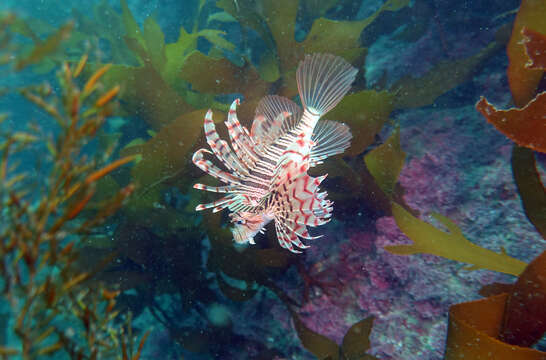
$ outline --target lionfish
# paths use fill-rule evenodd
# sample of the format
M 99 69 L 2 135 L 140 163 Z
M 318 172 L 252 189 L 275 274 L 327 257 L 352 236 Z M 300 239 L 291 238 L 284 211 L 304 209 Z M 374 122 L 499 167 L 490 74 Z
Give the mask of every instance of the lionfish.
M 319 191 L 319 186 L 326 176 L 312 177 L 307 174 L 307 169 L 321 163 L 327 157 L 342 153 L 349 147 L 352 136 L 348 127 L 344 124 L 327 120 L 320 120 L 322 116 L 335 107 L 348 92 L 357 74 L 357 70 L 340 57 L 328 54 L 307 55 L 299 64 L 296 75 L 298 91 L 303 110 L 295 102 L 280 96 L 268 95 L 258 103 L 250 132 L 237 119 L 236 108 L 240 103 L 238 98 L 231 104 L 225 124 L 228 130 L 231 146 L 219 137 L 212 119 L 212 110 L 208 111 L 204 119 L 204 129 L 206 140 L 212 151 L 200 148 L 193 156 L 192 161 L 198 167 L 227 185 L 215 187 L 199 184 L 194 185 L 195 189 L 228 194 L 212 203 L 197 205 L 196 211 L 212 208 L 213 213 L 228 208 L 231 212 L 232 231 L 235 242 L 254 244 L 254 236 L 259 232 L 263 233 L 267 224 L 274 219 L 277 238 L 282 247 L 294 252 L 308 247 L 300 239 L 312 240 L 321 236 L 310 236 L 307 226 L 315 227 L 327 223 L 331 217 L 333 203 L 326 199 L 327 193 Z M 215 155 L 225 168 L 221 169 L 205 158 L 206 153 Z

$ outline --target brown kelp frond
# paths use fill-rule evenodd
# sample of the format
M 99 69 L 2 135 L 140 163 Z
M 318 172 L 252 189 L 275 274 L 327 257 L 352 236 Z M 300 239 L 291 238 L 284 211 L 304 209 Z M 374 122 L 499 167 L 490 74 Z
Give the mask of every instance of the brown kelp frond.
M 377 360 L 377 358 L 366 353 L 370 347 L 369 337 L 373 326 L 374 317 L 368 317 L 352 325 L 344 336 L 341 347 L 332 340 L 308 328 L 295 311 L 291 311 L 294 326 L 303 346 L 314 355 L 317 359 L 326 360 Z
M 446 347 L 445 360 L 451 360 L 465 358 L 492 358 L 500 360 L 521 359 L 537 360 L 545 358 L 546 353 L 529 347 L 538 341 L 543 335 L 546 329 L 546 253 L 545 251 L 527 266 L 515 284 L 503 288 L 500 294 L 493 295 L 483 299 L 450 306 L 448 336 Z
M 546 34 L 538 32 L 532 29 L 526 28 L 528 27 L 523 27 L 521 31 L 523 37 L 525 52 L 529 60 L 525 65 L 528 69 L 546 70 Z
M 532 150 L 517 146 L 513 146 L 511 164 L 513 174 L 525 213 L 527 217 L 544 239 L 546 239 L 546 188 L 543 183 L 536 165 L 536 160 Z
M 514 24 L 511 37 L 507 47 L 507 52 L 509 60 L 509 64 L 507 72 L 510 88 L 516 107 L 524 107 L 536 94 L 536 90 L 543 75 L 544 71 L 528 67 L 529 58 L 525 48 L 529 46 L 529 37 L 522 31 L 524 27 L 539 33 L 546 34 L 546 24 L 543 20 L 546 15 L 546 3 L 541 1 L 535 1 L 523 0 L 519 8 Z
M 544 119 L 546 112 L 546 92 L 535 94 L 537 79 L 543 76 L 546 64 L 546 27 L 535 23 L 533 13 L 546 15 L 546 7 L 539 4 L 532 4 L 525 1 L 518 13 L 519 22 L 514 25 L 513 38 L 523 37 L 520 43 L 514 44 L 512 39 L 508 49 L 511 59 L 508 71 L 513 99 L 519 107 L 506 110 L 499 110 L 482 97 L 476 105 L 476 109 L 499 131 L 518 145 L 513 148 L 511 163 L 514 177 L 526 215 L 541 235 L 546 239 L 546 189 L 543 184 L 536 166 L 534 151 L 546 153 L 546 123 Z M 533 26 L 542 29 L 542 33 L 531 29 L 526 26 Z M 523 58 L 528 59 L 524 64 Z
M 63 351 L 72 359 L 90 359 L 105 358 L 133 360 L 139 359 L 146 333 L 138 345 L 132 346 L 132 332 L 118 328 L 113 321 L 122 316 L 115 309 L 117 291 L 99 285 L 87 286 L 88 282 L 96 272 L 92 267 L 83 271 L 75 265 L 79 255 L 79 244 L 86 233 L 90 232 L 120 208 L 133 189 L 130 184 L 92 211 L 84 212 L 97 193 L 98 181 L 135 158 L 131 156 L 108 163 L 109 153 L 93 156 L 82 148 L 91 142 L 115 106 L 114 99 L 119 87 L 105 88 L 99 83 L 107 68 L 97 71 L 82 88 L 75 80 L 85 66 L 86 57 L 72 66 L 64 64 L 58 74 L 60 90 L 56 95 L 48 85 L 26 87 L 20 94 L 55 119 L 61 130 L 55 139 L 43 140 L 44 135 L 39 132 L 7 131 L 0 142 L 0 198 L 2 222 L 0 226 L 0 273 L 3 295 L 9 300 L 15 319 L 12 331 L 20 340 L 18 347 L 0 347 L 0 355 L 16 355 L 25 359 L 36 359 Z M 17 159 L 29 157 L 33 148 L 41 143 L 47 148 L 50 162 L 47 173 L 40 173 L 41 169 L 34 169 L 35 175 L 27 164 L 23 172 L 17 166 Z M 41 183 L 38 192 L 28 187 L 28 178 Z M 130 330 L 130 316 L 125 326 Z M 31 56 L 29 62 L 39 61 Z M 129 337 L 129 347 L 120 345 L 127 343 Z
M 476 104 L 476 109 L 498 130 L 520 146 L 526 147 L 536 151 L 546 153 L 546 123 L 543 116 L 546 112 L 546 92 L 542 92 L 522 108 L 514 108 L 506 110 L 499 110 L 482 97 L 480 101 Z

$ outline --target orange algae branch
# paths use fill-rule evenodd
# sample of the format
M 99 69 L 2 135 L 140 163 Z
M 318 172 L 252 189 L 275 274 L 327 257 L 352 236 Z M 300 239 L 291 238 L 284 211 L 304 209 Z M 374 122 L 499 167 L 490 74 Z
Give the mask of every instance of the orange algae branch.
M 536 151 L 546 153 L 546 92 L 542 92 L 521 109 L 514 108 L 506 110 L 498 110 L 483 97 L 476 103 L 476 109 L 493 125 L 502 133 L 520 146 L 526 147 Z
M 83 91 L 84 94 L 88 94 L 92 92 L 95 88 L 95 86 L 104 74 L 109 70 L 112 65 L 113 64 L 106 64 L 100 68 L 94 73 L 93 73 L 84 86 Z
M 99 108 L 104 106 L 108 103 L 118 94 L 120 90 L 120 86 L 116 85 L 97 100 L 95 104 L 95 107 Z
M 386 251 L 400 255 L 407 255 L 419 253 L 425 253 L 440 256 L 448 259 L 471 264 L 467 270 L 487 269 L 517 276 L 522 273 L 527 265 L 526 263 L 511 257 L 504 253 L 497 253 L 474 244 L 465 238 L 458 226 L 448 218 L 436 213 L 431 214 L 434 218 L 447 228 L 449 232 L 445 232 L 415 217 L 401 206 L 393 202 L 392 213 L 400 230 L 414 242 L 410 245 L 403 245 L 385 246 Z
M 546 358 L 546 353 L 525 347 L 537 342 L 544 333 L 546 324 L 546 251 L 527 267 L 513 287 L 507 288 L 509 292 L 470 302 L 455 305 L 450 308 L 448 335 L 446 347 L 445 360 L 466 359 L 484 359 L 507 360 L 517 359 L 526 360 L 537 360 Z M 502 341 L 510 340 L 511 344 Z
M 531 69 L 546 69 L 546 35 L 530 29 L 524 27 L 522 30 L 522 34 L 524 37 L 524 46 L 525 52 L 529 60 L 524 67 Z

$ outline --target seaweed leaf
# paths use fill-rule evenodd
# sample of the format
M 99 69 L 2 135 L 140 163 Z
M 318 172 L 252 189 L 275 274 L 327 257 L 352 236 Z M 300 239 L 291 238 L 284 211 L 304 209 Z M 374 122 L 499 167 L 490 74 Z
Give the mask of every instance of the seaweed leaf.
M 149 16 L 144 22 L 143 27 L 143 32 L 142 34 L 148 55 L 152 64 L 157 71 L 161 72 L 167 62 L 166 55 L 164 35 L 161 29 L 158 24 L 153 17 Z
M 291 311 L 294 324 L 296 330 L 303 346 L 319 359 L 326 359 L 339 360 L 339 346 L 333 341 L 328 338 L 309 329 L 301 320 L 295 311 Z
M 341 348 L 337 343 L 326 337 L 313 331 L 306 326 L 295 311 L 291 310 L 294 326 L 303 346 L 319 359 L 324 360 L 378 360 L 373 356 L 365 353 L 370 347 L 369 337 L 372 329 L 374 318 L 369 317 L 358 322 L 352 325 L 344 336 Z
M 212 29 L 204 29 L 199 31 L 196 35 L 203 37 L 209 41 L 209 42 L 218 47 L 229 51 L 233 51 L 235 49 L 235 45 L 224 38 L 222 35 L 227 35 L 224 31 Z
M 367 147 L 373 143 L 376 135 L 381 129 L 387 120 L 389 115 L 393 109 L 393 104 L 394 94 L 384 91 L 364 90 L 359 92 L 347 95 L 343 99 L 328 115 L 328 117 L 347 124 L 351 129 L 353 136 L 350 147 L 346 152 L 351 155 L 357 155 L 363 152 Z
M 230 299 L 237 302 L 242 302 L 250 300 L 256 293 L 257 289 L 249 287 L 251 284 L 247 281 L 246 284 L 247 289 L 240 289 L 236 287 L 230 285 L 225 281 L 223 277 L 220 273 L 216 273 L 216 277 L 220 289 L 225 296 Z
M 415 108 L 427 106 L 433 103 L 438 97 L 460 85 L 468 79 L 480 64 L 501 48 L 504 45 L 496 40 L 474 55 L 464 59 L 450 60 L 443 61 L 434 66 L 431 70 L 419 78 L 408 76 L 397 81 L 390 89 L 397 95 L 394 99 L 394 107 L 398 109 Z
M 49 55 L 56 51 L 59 47 L 61 43 L 69 37 L 74 25 L 71 21 L 63 26 L 53 34 L 48 37 L 47 39 L 42 42 L 36 43 L 30 54 L 18 59 L 15 65 L 16 70 L 21 70 L 25 67 L 29 65 L 35 64 L 39 62 Z
M 525 52 L 529 60 L 525 65 L 529 69 L 546 70 L 546 35 L 533 30 L 526 27 L 523 27 L 521 31 L 523 37 Z
M 483 97 L 480 100 L 476 105 L 476 109 L 498 130 L 517 144 L 541 152 L 546 153 L 546 123 L 543 116 L 546 112 L 546 92 L 542 92 L 521 109 L 515 108 L 504 110 L 498 110 Z
M 416 218 L 400 205 L 392 203 L 392 212 L 398 226 L 414 243 L 410 245 L 385 246 L 386 251 L 399 255 L 407 255 L 419 253 L 426 253 L 466 263 L 473 265 L 466 270 L 487 269 L 517 276 L 524 270 L 527 264 L 503 253 L 500 254 L 473 244 L 464 237 L 459 227 L 449 219 L 437 213 L 430 214 L 450 231 L 444 232 L 433 226 Z
M 342 354 L 344 360 L 373 360 L 378 358 L 365 353 L 370 349 L 370 342 L 369 337 L 373 328 L 374 317 L 368 317 L 352 325 L 344 336 L 341 347 Z
M 129 8 L 126 0 L 120 0 L 120 3 L 122 11 L 122 20 L 127 36 L 137 39 L 144 47 L 144 41 L 141 34 L 140 28 L 137 23 L 132 13 Z
M 452 360 L 464 358 L 478 359 L 483 358 L 490 358 L 498 360 L 507 360 L 518 359 L 537 360 L 545 358 L 546 353 L 526 347 L 538 340 L 544 334 L 546 321 L 545 288 L 546 251 L 529 264 L 520 276 L 516 284 L 508 288 L 506 292 L 483 299 L 451 306 L 449 313 L 449 325 L 445 356 L 445 360 Z M 511 343 L 503 342 L 509 339 Z
M 540 175 L 536 167 L 536 163 L 534 155 L 531 150 L 517 146 L 513 146 L 511 163 L 513 174 L 526 216 L 531 222 L 544 239 L 546 239 L 546 189 L 541 181 Z
M 535 31 L 542 33 L 546 33 L 546 22 L 543 21 L 546 14 L 546 2 L 542 1 L 526 0 L 522 1 L 515 19 L 510 40 L 507 47 L 507 51 L 509 62 L 507 73 L 510 89 L 517 107 L 523 107 L 534 97 L 538 85 L 543 75 L 543 70 L 529 69 L 526 65 L 529 60 L 524 47 L 525 41 L 522 32 L 523 27 L 531 28 Z
M 389 196 L 392 196 L 395 189 L 396 182 L 404 164 L 406 154 L 402 150 L 400 144 L 400 129 L 398 126 L 391 136 L 382 144 L 365 155 L 364 160 L 368 169 L 381 189 Z

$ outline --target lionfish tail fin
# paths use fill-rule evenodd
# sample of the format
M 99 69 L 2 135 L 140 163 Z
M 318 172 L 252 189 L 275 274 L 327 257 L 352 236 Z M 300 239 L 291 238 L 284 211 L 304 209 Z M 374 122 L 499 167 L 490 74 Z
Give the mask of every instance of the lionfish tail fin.
M 329 54 L 314 54 L 306 56 L 299 64 L 297 71 L 297 84 L 300 97 L 305 109 L 306 109 L 315 115 L 322 116 L 336 106 L 350 89 L 351 85 L 355 78 L 358 70 L 340 57 Z

